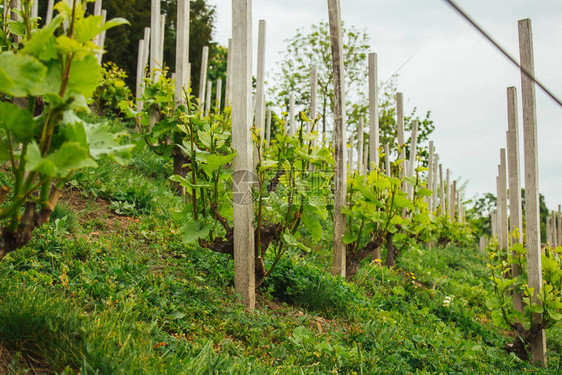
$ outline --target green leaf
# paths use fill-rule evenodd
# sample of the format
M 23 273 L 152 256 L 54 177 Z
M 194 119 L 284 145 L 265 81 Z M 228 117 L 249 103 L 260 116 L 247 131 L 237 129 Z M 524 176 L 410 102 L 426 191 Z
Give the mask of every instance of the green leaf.
M 77 40 L 82 43 L 86 43 L 104 31 L 117 26 L 130 23 L 124 18 L 116 18 L 109 21 L 103 23 L 103 16 L 90 16 L 88 17 L 77 20 L 75 24 L 74 35 Z
M 182 234 L 182 239 L 184 243 L 189 244 L 196 244 L 199 238 L 207 237 L 212 227 L 208 224 L 199 222 L 190 222 L 192 223 L 187 223 L 181 228 Z
M 304 227 L 308 230 L 313 240 L 317 242 L 321 240 L 323 231 L 322 232 L 322 228 L 321 221 L 314 215 L 307 214 L 305 213 L 302 217 Z
M 42 81 L 45 79 L 47 68 L 39 61 L 32 56 L 20 54 L 16 55 L 11 52 L 4 52 L 0 54 L 0 84 L 0 93 L 16 97 L 23 97 L 29 95 L 38 95 L 42 94 L 38 90 Z
M 83 60 L 73 60 L 71 66 L 67 92 L 70 96 L 73 94 L 80 94 L 89 99 L 98 85 L 100 71 L 100 67 L 96 58 L 92 55 L 88 55 Z
M 39 147 L 35 141 L 29 144 L 25 158 L 27 163 L 26 168 L 29 171 L 34 171 L 47 176 L 54 177 L 56 176 L 56 167 L 55 163 L 51 160 L 47 158 L 43 158 L 40 151 Z
M 92 124 L 84 123 L 84 127 L 88 138 L 90 153 L 93 158 L 97 160 L 103 157 L 109 158 L 123 165 L 127 163 L 131 158 L 131 152 L 134 147 L 134 144 L 121 144 L 120 139 L 125 134 L 119 133 L 111 133 L 109 126 L 104 124 Z
M 344 243 L 344 244 L 348 245 L 352 243 L 356 240 L 357 236 L 350 230 L 349 230 L 345 232 L 345 233 L 342 240 Z
M 51 21 L 52 22 L 41 29 L 33 32 L 32 37 L 24 42 L 24 46 L 20 53 L 33 56 L 42 61 L 47 61 L 53 59 L 57 59 L 58 56 L 55 49 L 56 39 L 53 34 L 62 22 L 62 17 L 58 15 Z
M 221 156 L 221 155 L 212 154 L 208 155 L 205 159 L 206 164 L 203 168 L 205 169 L 205 172 L 213 172 L 232 161 L 236 154 L 234 152 L 233 154 Z
M 88 149 L 76 142 L 66 142 L 53 154 L 48 156 L 48 159 L 52 160 L 56 167 L 56 175 L 59 177 L 65 177 L 72 171 L 79 169 L 90 167 L 97 167 L 97 164 L 89 155 Z
M 7 102 L 0 102 L 0 128 L 12 133 L 18 142 L 26 142 L 32 139 L 35 133 L 35 122 L 31 113 L 24 109 L 20 109 L 17 105 Z
M 183 318 L 187 315 L 183 313 L 178 311 L 175 311 L 171 313 L 167 316 L 172 320 L 178 320 Z
M 10 154 L 8 145 L 3 141 L 0 141 L 0 161 L 3 161 L 10 160 L 11 155 Z
M 433 195 L 433 194 L 432 190 L 425 188 L 421 188 L 418 193 L 419 195 L 429 197 Z
M 408 199 L 407 198 L 400 195 L 396 195 L 394 199 L 394 205 L 399 208 L 412 208 L 413 206 L 412 202 Z

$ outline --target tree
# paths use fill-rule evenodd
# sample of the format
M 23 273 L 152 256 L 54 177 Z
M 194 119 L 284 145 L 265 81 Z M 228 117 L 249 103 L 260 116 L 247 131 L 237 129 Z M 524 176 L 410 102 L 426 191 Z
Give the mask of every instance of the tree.
M 318 25 L 312 25 L 311 30 L 308 34 L 301 29 L 297 30 L 297 34 L 289 39 L 284 57 L 275 76 L 275 86 L 270 90 L 276 104 L 283 108 L 287 108 L 289 94 L 295 94 L 295 103 L 308 108 L 310 101 L 310 80 L 311 68 L 313 64 L 318 64 L 318 104 L 319 112 L 322 116 L 322 133 L 327 134 L 329 121 L 332 112 L 334 96 L 329 29 L 327 23 L 322 22 Z M 342 30 L 344 42 L 344 61 L 346 77 L 345 86 L 346 90 L 347 126 L 348 131 L 355 131 L 358 119 L 367 117 L 368 109 L 368 101 L 366 84 L 368 77 L 367 57 L 370 50 L 368 33 L 344 25 Z M 379 93 L 379 114 L 380 140 L 381 144 L 388 143 L 393 150 L 397 150 L 396 115 L 395 95 L 396 91 L 396 75 L 380 86 Z M 429 117 L 429 111 L 422 120 L 416 114 L 415 108 L 410 116 L 405 117 L 405 131 L 411 130 L 413 120 L 419 120 L 418 145 L 427 140 L 434 129 L 433 121 Z M 427 150 L 421 154 L 427 158 Z M 368 141 L 367 135 L 364 139 Z
M 104 2 L 103 6 L 107 11 L 107 18 L 123 17 L 131 21 L 131 26 L 111 30 L 107 32 L 105 47 L 107 54 L 103 57 L 105 61 L 112 61 L 127 73 L 126 83 L 130 87 L 135 87 L 136 71 L 138 48 L 138 40 L 143 38 L 143 29 L 150 26 L 150 18 L 151 0 L 113 0 Z M 205 0 L 191 0 L 190 5 L 190 34 L 189 57 L 191 64 L 192 87 L 198 87 L 202 52 L 203 46 L 210 46 L 210 58 L 212 59 L 215 53 L 215 44 L 211 44 L 215 18 L 215 7 L 208 5 Z M 175 69 L 176 17 L 177 0 L 163 0 L 161 8 L 162 13 L 166 15 L 166 20 L 164 48 L 164 64 L 169 67 L 172 73 Z M 90 4 L 91 11 L 93 12 L 93 4 Z

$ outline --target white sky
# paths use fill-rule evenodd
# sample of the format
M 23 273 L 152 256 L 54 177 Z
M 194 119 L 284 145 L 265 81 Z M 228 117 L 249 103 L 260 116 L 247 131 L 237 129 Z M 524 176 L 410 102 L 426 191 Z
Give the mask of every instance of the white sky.
M 372 51 L 378 54 L 379 80 L 385 81 L 411 56 L 416 55 L 400 72 L 397 90 L 404 93 L 406 114 L 416 107 L 420 116 L 430 109 L 436 128 L 432 136 L 436 149 L 445 168 L 451 168 L 454 178 L 468 179 L 467 197 L 487 192 L 496 193 L 495 185 L 500 148 L 506 147 L 507 114 L 506 87 L 515 85 L 520 95 L 520 72 L 442 0 L 341 0 L 342 20 L 360 30 L 366 29 L 371 39 Z M 558 96 L 562 98 L 562 0 L 457 0 L 458 4 L 490 33 L 518 60 L 517 19 L 528 18 L 532 19 L 536 77 Z M 266 71 L 275 71 L 285 45 L 285 40 L 294 36 L 298 28 L 306 28 L 323 20 L 327 21 L 327 0 L 253 0 L 254 52 L 257 48 L 257 25 L 260 18 L 267 21 Z M 545 196 L 549 209 L 555 209 L 562 201 L 562 109 L 537 88 L 537 96 L 540 192 Z M 208 0 L 210 4 L 216 5 L 217 14 L 215 40 L 225 46 L 231 34 L 231 0 Z

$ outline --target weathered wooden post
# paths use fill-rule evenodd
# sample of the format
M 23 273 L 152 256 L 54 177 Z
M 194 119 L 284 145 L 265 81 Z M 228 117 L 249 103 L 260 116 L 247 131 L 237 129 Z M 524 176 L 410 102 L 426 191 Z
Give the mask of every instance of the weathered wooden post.
M 211 106 L 212 86 L 212 82 L 213 81 L 209 80 L 207 82 L 206 92 L 205 107 L 205 116 L 208 116 L 210 112 Z
M 151 27 L 150 25 L 151 32 L 150 55 L 150 76 L 152 77 L 153 83 L 157 81 L 160 75 L 160 72 L 156 70 L 160 67 L 160 62 L 158 59 L 159 52 L 160 30 L 160 18 L 161 20 L 160 0 L 151 0 Z
M 433 212 L 437 215 L 436 211 L 437 211 L 438 190 L 437 179 L 439 162 L 439 158 L 438 153 L 434 155 L 433 176 L 432 181 L 433 183 L 431 188 L 433 192 L 432 197 L 432 201 L 431 212 Z
M 312 64 L 311 69 L 311 76 L 310 107 L 310 112 L 309 117 L 311 120 L 315 120 L 317 116 L 317 98 L 318 76 L 318 64 Z M 313 144 L 314 146 L 316 142 L 314 140 Z M 312 130 L 310 127 L 309 132 Z
M 522 206 L 519 158 L 519 135 L 517 113 L 517 96 L 515 87 L 507 87 L 508 111 L 508 123 L 507 140 L 508 162 L 509 190 L 509 203 L 510 225 L 511 240 L 512 244 L 519 243 L 523 243 Z M 513 291 L 513 303 L 516 310 L 523 312 L 523 305 L 520 293 Z M 512 262 L 512 277 L 516 277 L 521 273 L 520 268 L 517 262 Z M 511 254 L 515 257 L 515 251 Z
M 408 170 L 407 174 L 410 178 L 415 176 L 416 163 L 417 149 L 417 143 L 418 121 L 414 119 L 412 126 L 411 138 L 410 153 L 408 163 Z M 407 184 L 407 190 L 409 199 L 413 199 L 414 193 L 414 185 Z
M 366 176 L 368 171 L 368 169 L 369 151 L 368 144 L 364 143 L 363 148 L 363 158 L 362 167 L 363 167 L 361 172 L 363 176 Z
M 552 237 L 552 244 L 553 248 L 556 248 L 557 246 L 557 236 L 556 219 L 556 215 L 554 210 L 551 211 Z
M 403 94 L 399 92 L 396 94 L 397 116 L 397 128 L 398 146 L 403 147 L 405 142 L 404 135 L 404 123 L 403 100 Z M 405 151 L 403 148 L 398 155 L 398 160 L 405 160 Z M 399 179 L 403 177 L 405 172 L 402 164 L 399 168 L 400 171 L 398 175 Z
M 218 77 L 216 85 L 216 90 L 215 105 L 219 113 L 221 111 L 222 99 L 222 79 Z
M 370 166 L 369 170 L 373 170 L 374 167 L 379 165 L 379 155 L 378 151 L 379 145 L 379 109 L 378 100 L 377 53 L 369 53 L 368 57 L 369 73 L 369 145 L 370 163 L 374 163 L 375 166 Z
M 361 174 L 362 174 L 363 166 L 363 161 L 364 131 L 363 126 L 364 128 L 363 119 L 364 118 L 360 118 L 358 124 L 358 142 L 357 149 L 358 147 L 357 160 L 357 171 Z
M 296 130 L 295 109 L 295 99 L 294 94 L 290 94 L 289 99 L 289 132 L 287 133 L 291 136 L 295 135 Z
M 440 186 L 440 213 L 441 217 L 446 215 L 446 211 L 445 190 L 445 184 L 443 176 L 443 168 L 442 164 L 439 164 L 439 168 Z
M 557 219 L 558 225 L 558 229 L 559 227 L 558 234 L 558 239 L 557 244 L 558 242 L 558 246 L 562 246 L 562 205 L 558 205 L 558 221 Z
M 562 205 L 558 205 L 558 246 L 562 246 Z
M 445 204 L 446 210 L 448 213 L 449 217 L 451 217 L 451 194 L 450 175 L 450 169 L 446 169 L 446 189 Z
M 227 61 L 226 79 L 225 88 L 225 107 L 231 105 L 231 93 L 232 71 L 232 39 L 228 39 Z
M 433 172 L 434 154 L 434 150 L 433 141 L 429 141 L 429 148 L 428 165 L 427 189 L 432 189 L 433 185 Z M 432 196 L 430 197 L 426 197 L 426 201 L 428 202 L 428 206 L 431 213 L 432 201 Z
M 266 20 L 259 20 L 258 47 L 257 74 L 256 99 L 256 108 L 255 117 L 256 127 L 258 128 L 263 139 L 265 128 L 265 115 L 266 117 L 265 108 L 265 64 L 266 42 Z
M 187 71 L 189 59 L 189 35 L 190 13 L 190 0 L 177 0 L 177 19 L 176 23 L 177 27 L 176 34 L 176 75 L 175 98 L 176 105 L 183 105 L 186 103 L 183 91 L 188 89 L 188 75 Z
M 46 24 L 49 24 L 52 20 L 54 5 L 54 0 L 48 0 L 47 11 L 45 21 Z M 101 6 L 100 8 L 100 14 L 101 12 Z
M 521 76 L 523 107 L 524 142 L 525 187 L 526 197 L 525 201 L 528 283 L 530 288 L 534 288 L 533 301 L 540 304 L 537 296 L 542 286 L 542 266 L 541 257 L 539 195 L 538 168 L 538 153 L 535 86 L 534 81 L 523 72 Z M 534 76 L 534 61 L 531 23 L 530 19 L 518 20 L 519 45 L 521 65 L 524 70 Z M 538 333 L 531 344 L 532 361 L 543 365 L 547 365 L 546 346 L 546 339 L 544 329 L 538 331 Z M 535 327 L 542 322 L 542 314 L 533 314 L 532 325 Z
M 248 310 L 252 312 L 255 307 L 255 272 L 254 215 L 251 186 L 253 175 L 252 147 L 250 133 L 253 117 L 251 100 L 252 90 L 251 84 L 252 80 L 252 0 L 232 0 L 232 9 L 233 46 L 232 69 L 232 143 L 237 153 L 233 161 L 233 180 L 236 175 L 233 206 L 235 287 L 235 292 L 242 296 L 243 301 Z
M 96 0 L 94 4 L 94 8 L 93 15 L 96 16 L 101 16 L 102 14 L 102 0 Z M 100 39 L 101 35 L 97 35 L 94 39 L 94 43 L 99 47 L 100 47 Z M 51 4 L 51 17 L 52 19 L 53 12 L 53 8 L 54 8 L 53 4 Z
M 268 146 L 270 145 L 271 131 L 271 124 L 272 118 L 271 109 L 268 109 L 267 112 L 267 122 L 266 129 L 267 127 L 266 136 L 266 141 Z
M 509 248 L 508 211 L 507 203 L 506 164 L 506 149 L 501 147 L 500 152 L 499 179 L 498 193 L 498 197 L 497 197 L 501 214 L 500 240 L 499 242 L 501 250 L 506 250 Z
M 348 168 L 351 173 L 353 173 L 354 169 L 353 161 L 354 159 L 354 148 L 355 138 L 353 134 L 350 137 L 349 141 L 348 156 Z
M 104 49 L 105 41 L 106 31 L 103 31 L 99 36 L 99 46 L 102 50 Z M 106 21 L 107 17 L 107 11 L 103 8 L 101 12 L 102 19 L 102 23 L 103 25 Z M 98 53 L 98 62 L 101 66 L 102 63 L 103 57 L 103 51 L 102 51 Z
M 333 253 L 332 274 L 346 276 L 346 248 L 343 242 L 343 236 L 346 224 L 342 210 L 346 203 L 346 177 L 345 134 L 346 124 L 345 101 L 345 87 L 344 82 L 345 70 L 343 60 L 343 48 L 340 0 L 328 0 L 330 33 L 334 84 L 334 136 L 333 140 L 335 164 L 335 168 L 334 179 L 335 183 L 334 198 L 334 213 L 333 217 L 334 223 L 333 230 L 334 236 Z
M 548 215 L 546 218 L 546 244 L 547 246 L 551 246 L 552 244 L 552 238 L 551 221 L 551 217 Z
M 144 69 L 143 60 L 145 53 L 146 45 L 144 39 L 139 40 L 138 49 L 137 67 L 136 78 L 136 89 L 135 94 L 137 98 L 136 105 L 137 111 L 142 110 L 142 102 L 141 98 L 144 90 L 143 91 Z
M 33 18 L 37 18 L 38 16 L 38 0 L 33 0 L 32 4 L 31 13 L 31 17 Z
M 158 59 L 161 69 L 165 68 L 164 67 L 164 47 L 166 26 L 166 14 L 161 14 L 160 18 L 160 22 L 159 27 L 160 25 L 159 40 Z
M 451 217 L 452 221 L 455 221 L 456 215 L 456 193 L 457 195 L 456 186 L 456 181 L 455 179 L 452 183 L 451 194 Z
M 203 110 L 205 103 L 205 96 L 207 77 L 207 68 L 208 64 L 209 48 L 208 46 L 204 46 L 202 52 L 202 60 L 200 73 L 200 77 L 198 97 L 200 109 Z
M 385 160 L 385 172 L 390 178 L 392 175 L 390 158 L 390 151 L 389 144 L 385 144 L 384 146 Z

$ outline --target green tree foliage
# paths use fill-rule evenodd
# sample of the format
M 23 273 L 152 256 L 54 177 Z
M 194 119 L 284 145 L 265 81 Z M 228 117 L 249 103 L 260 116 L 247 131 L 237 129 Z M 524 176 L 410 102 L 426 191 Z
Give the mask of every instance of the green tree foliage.
M 276 85 L 271 90 L 271 94 L 282 108 L 288 108 L 289 94 L 294 93 L 296 104 L 308 108 L 310 101 L 310 77 L 312 64 L 318 64 L 318 111 L 322 118 L 319 130 L 324 133 L 329 131 L 330 117 L 333 110 L 334 97 L 330 40 L 328 24 L 323 22 L 318 25 L 312 25 L 309 34 L 300 28 L 294 37 L 287 40 L 287 47 L 275 78 Z M 357 130 L 357 122 L 360 117 L 367 118 L 368 108 L 368 59 L 370 48 L 368 33 L 344 25 L 342 30 L 344 46 L 345 84 L 347 105 L 348 131 Z M 395 152 L 398 146 L 396 130 L 396 106 L 395 102 L 396 86 L 396 77 L 392 77 L 380 85 L 379 104 L 380 144 L 388 143 Z M 418 144 L 423 144 L 435 128 L 429 112 L 422 118 L 417 116 L 415 108 L 411 115 L 404 118 L 406 131 L 411 131 L 413 119 L 419 121 Z M 422 157 L 427 160 L 427 151 L 423 149 Z M 368 137 L 363 138 L 368 141 Z
M 130 26 L 111 30 L 107 32 L 105 49 L 107 53 L 104 57 L 104 61 L 112 61 L 127 73 L 127 84 L 130 88 L 135 86 L 136 71 L 138 48 L 138 40 L 143 38 L 144 28 L 150 26 L 150 18 L 151 0 L 114 0 L 104 2 L 103 6 L 107 11 L 108 19 L 115 17 L 123 17 L 132 21 Z M 210 46 L 210 58 L 212 59 L 215 53 L 215 45 L 211 43 L 214 27 L 215 7 L 207 4 L 206 0 L 191 0 L 190 5 L 190 34 L 189 57 L 191 64 L 192 87 L 197 88 L 199 83 L 199 75 L 201 64 L 202 46 Z M 161 10 L 166 16 L 164 51 L 164 63 L 173 72 L 175 68 L 176 32 L 176 20 L 177 0 L 163 0 L 161 6 Z M 93 3 L 89 9 L 93 12 Z

